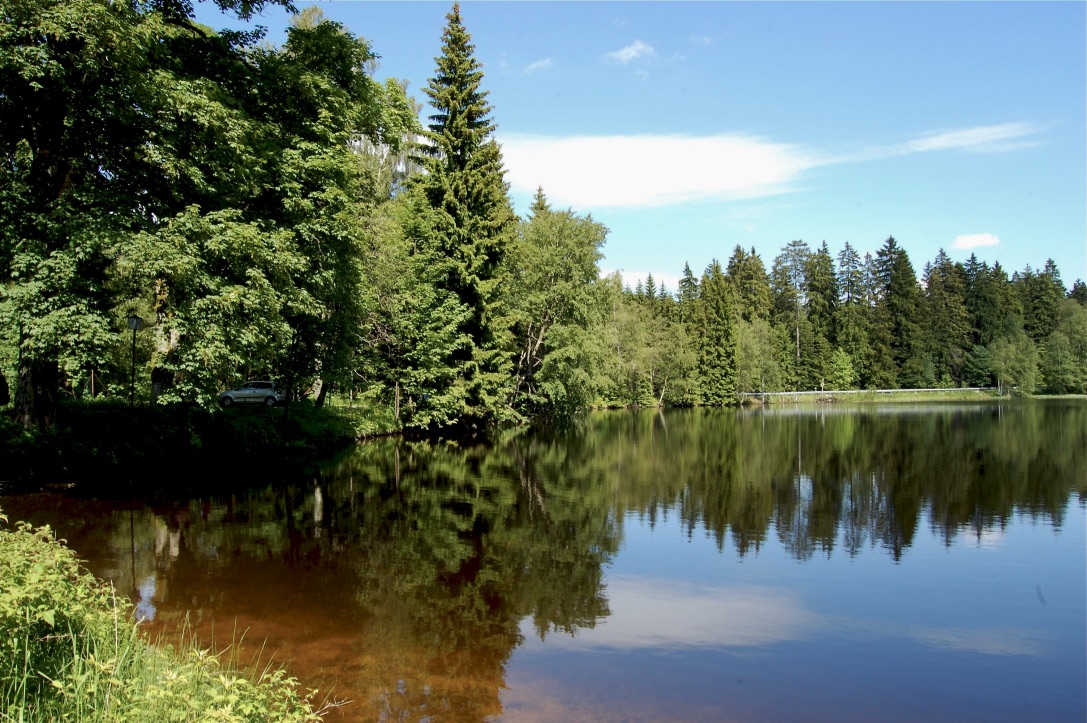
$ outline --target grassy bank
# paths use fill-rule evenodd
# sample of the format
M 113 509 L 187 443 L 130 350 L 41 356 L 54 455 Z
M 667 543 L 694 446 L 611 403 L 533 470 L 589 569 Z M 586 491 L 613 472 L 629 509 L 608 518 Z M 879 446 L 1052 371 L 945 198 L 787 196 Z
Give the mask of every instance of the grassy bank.
M 818 392 L 789 392 L 765 394 L 765 403 L 770 405 L 789 404 L 861 403 L 932 402 L 984 401 L 997 401 L 1017 398 L 1005 392 L 1001 397 L 995 390 L 981 389 L 952 389 L 891 390 L 828 391 Z M 764 403 L 760 395 L 753 394 L 745 397 L 745 403 Z
M 160 489 L 194 489 L 209 482 L 209 469 L 227 474 L 256 475 L 285 474 L 324 459 L 358 439 L 360 420 L 334 410 L 316 409 L 308 402 L 293 403 L 288 410 L 258 406 L 209 411 L 195 407 L 130 407 L 120 402 L 69 403 L 59 409 L 55 426 L 48 431 L 29 433 L 6 417 L 0 419 L 0 492 L 51 484 L 79 483 L 85 486 L 92 477 L 99 481 L 95 493 L 136 491 L 149 495 Z
M 178 646 L 159 647 L 150 643 L 131 619 L 131 604 L 81 568 L 72 551 L 54 539 L 48 528 L 34 529 L 20 522 L 12 530 L 0 513 L 0 672 L 0 723 L 40 721 L 143 721 L 158 723 L 166 721 L 321 721 L 314 703 L 315 691 L 305 691 L 282 670 L 254 665 L 242 670 L 188 641 Z

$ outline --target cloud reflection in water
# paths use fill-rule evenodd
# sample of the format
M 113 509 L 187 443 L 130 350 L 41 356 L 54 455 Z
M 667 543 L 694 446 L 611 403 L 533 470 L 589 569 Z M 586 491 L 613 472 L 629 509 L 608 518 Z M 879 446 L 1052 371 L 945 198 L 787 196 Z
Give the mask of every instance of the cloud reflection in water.
M 546 645 L 560 647 L 601 647 L 621 649 L 757 646 L 803 638 L 821 623 L 821 617 L 805 609 L 794 594 L 782 589 L 751 585 L 725 587 L 703 586 L 666 579 L 634 576 L 617 576 L 608 579 L 606 592 L 612 614 L 598 621 L 595 628 L 579 630 L 576 637 L 556 636 L 548 638 Z

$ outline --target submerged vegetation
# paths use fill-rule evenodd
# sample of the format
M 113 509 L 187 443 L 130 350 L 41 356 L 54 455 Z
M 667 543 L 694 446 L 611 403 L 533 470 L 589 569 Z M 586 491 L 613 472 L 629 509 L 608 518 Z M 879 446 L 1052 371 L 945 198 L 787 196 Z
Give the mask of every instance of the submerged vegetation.
M 145 721 L 149 722 L 203 720 L 241 723 L 247 721 L 321 721 L 313 699 L 317 691 L 305 691 L 282 669 L 255 663 L 246 671 L 186 639 L 176 647 L 151 645 L 131 618 L 131 604 L 83 569 L 73 553 L 54 538 L 50 530 L 16 522 L 14 530 L 0 527 L 0 660 L 0 721 Z M 7 517 L 0 513 L 0 525 L 7 526 Z
M 65 426 L 73 402 L 129 396 L 157 408 L 213 411 L 218 391 L 247 379 L 275 379 L 293 401 L 309 398 L 316 410 L 337 398 L 357 408 L 365 432 L 401 430 L 417 435 L 470 437 L 502 423 L 567 420 L 594 406 L 736 404 L 741 392 L 994 386 L 1021 394 L 1087 392 L 1087 287 L 1078 280 L 1067 291 L 1055 263 L 1013 272 L 973 257 L 963 265 L 941 252 L 917 274 L 905 248 L 889 237 L 874 255 L 791 240 L 770 263 L 737 245 L 726 262 L 713 261 L 699 276 L 686 266 L 678 290 L 665 289 L 650 277 L 631 290 L 617 273 L 601 279 L 598 263 L 608 230 L 585 214 L 552 208 L 541 188 L 524 219 L 513 214 L 483 75 L 457 5 L 449 12 L 434 75 L 424 89 L 430 113 L 425 127 L 404 82 L 373 80 L 378 56 L 368 42 L 312 9 L 298 13 L 282 46 L 263 43 L 260 30 L 216 32 L 195 23 L 191 4 L 159 0 L 120 4 L 102 0 L 8 0 L 0 38 L 0 398 L 20 428 L 46 431 Z M 283 0 L 218 2 L 244 19 Z M 189 419 L 196 412 L 174 411 L 163 418 Z

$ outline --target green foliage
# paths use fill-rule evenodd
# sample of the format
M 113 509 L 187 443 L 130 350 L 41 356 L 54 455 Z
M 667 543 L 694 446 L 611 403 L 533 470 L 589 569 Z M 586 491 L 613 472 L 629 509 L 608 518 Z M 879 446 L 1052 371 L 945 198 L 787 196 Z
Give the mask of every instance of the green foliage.
M 131 619 L 131 604 L 84 570 L 73 553 L 55 539 L 48 528 L 33 529 L 26 523 L 17 523 L 14 530 L 0 529 L 0 643 L 0 716 L 11 721 L 213 721 L 321 721 L 311 702 L 317 691 L 306 693 L 281 669 L 266 669 L 240 673 L 191 641 L 180 649 L 151 646 Z M 0 525 L 8 522 L 0 513 Z
M 991 368 L 1001 390 L 1008 388 L 1018 395 L 1027 395 L 1033 393 L 1039 384 L 1038 353 L 1035 345 L 1028 335 L 1019 328 L 1015 328 L 1011 334 L 999 338 L 990 345 Z
M 762 261 L 753 248 L 748 254 L 741 246 L 736 246 L 726 268 L 726 274 L 737 302 L 737 310 L 744 321 L 751 322 L 754 318 L 768 319 L 771 313 L 772 297 L 770 280 Z M 687 268 L 684 274 L 690 274 Z
M 513 406 L 527 417 L 548 417 L 566 421 L 587 410 L 596 398 L 600 381 L 597 375 L 605 354 L 601 341 L 604 307 L 598 264 L 607 230 L 601 225 L 568 211 L 554 211 L 548 205 L 541 189 L 537 194 L 530 220 L 523 222 L 506 258 L 508 280 L 506 305 L 513 332 L 514 391 Z
M 1035 272 L 1028 265 L 1022 273 L 1014 273 L 1011 284 L 1018 294 L 1023 311 L 1024 329 L 1035 343 L 1042 343 L 1056 326 L 1060 302 L 1065 297 L 1065 290 L 1055 263 L 1050 258 L 1041 272 Z
M 864 260 L 848 242 L 835 258 L 825 241 L 814 251 L 800 239 L 784 245 L 769 274 L 757 252 L 736 246 L 726 268 L 714 261 L 700 280 L 686 267 L 675 297 L 651 275 L 631 293 L 618 280 L 597 278 L 606 229 L 573 210 L 554 211 L 540 192 L 526 220 L 514 217 L 482 70 L 456 4 L 449 13 L 435 72 L 424 90 L 432 108 L 425 130 L 417 119 L 421 109 L 401 81 L 374 82 L 376 55 L 368 43 L 312 8 L 297 16 L 282 46 L 261 44 L 261 30 L 215 32 L 196 25 L 191 2 L 118 3 L 107 0 L 7 0 L 0 37 L 0 265 L 0 407 L 13 398 L 13 416 L 24 427 L 45 430 L 61 422 L 71 399 L 126 396 L 133 368 L 139 401 L 212 407 L 218 390 L 248 378 L 275 378 L 295 401 L 313 392 L 315 408 L 335 394 L 367 404 L 359 429 L 472 436 L 501 423 L 541 419 L 569 420 L 593 405 L 732 404 L 737 390 L 855 385 L 877 388 L 953 385 L 991 375 L 1018 388 L 1079 389 L 1087 372 L 1087 329 L 1069 309 L 1087 300 L 1081 281 L 1066 295 L 1055 263 L 1013 275 L 976 259 L 954 265 L 941 250 L 919 285 L 907 253 L 891 238 Z M 216 0 L 243 19 L 274 2 Z M 1020 333 L 1030 339 L 1042 376 L 1009 350 L 1026 351 Z M 146 321 L 134 342 L 125 320 L 134 313 Z
M 1081 393 L 1085 391 L 1085 371 L 1082 362 L 1074 357 L 1071 344 L 1067 336 L 1059 331 L 1053 331 L 1045 342 L 1040 362 L 1040 371 L 1043 382 L 1042 386 L 1047 393 L 1058 394 Z
M 165 221 L 155 233 L 137 234 L 121 263 L 147 287 L 157 286 L 162 300 L 157 309 L 162 321 L 155 329 L 156 351 L 151 366 L 165 368 L 175 379 L 162 396 L 163 401 L 195 401 L 212 409 L 220 384 L 236 381 L 241 377 L 271 378 L 283 349 L 289 345 L 292 333 L 288 318 L 313 309 L 315 300 L 292 282 L 306 269 L 306 258 L 296 249 L 290 232 L 268 233 L 257 224 L 244 222 L 236 210 L 203 214 L 193 206 L 176 217 Z
M 736 369 L 735 302 L 720 265 L 715 259 L 707 268 L 700 283 L 699 309 L 701 313 L 698 325 L 698 357 L 701 397 L 702 403 L 718 406 L 733 403 L 737 389 Z
M 411 106 L 399 85 L 378 86 L 365 71 L 374 57 L 367 44 L 335 24 L 312 17 L 292 28 L 283 47 L 251 46 L 260 33 L 212 33 L 193 25 L 191 4 L 119 4 L 96 0 L 13 4 L 1 35 L 0 147 L 6 155 L 0 205 L 15 222 L 0 230 L 0 261 L 11 280 L 0 294 L 0 313 L 9 328 L 19 329 L 18 412 L 25 426 L 52 424 L 58 388 L 80 390 L 91 373 L 113 378 L 127 314 L 139 308 L 155 339 L 140 364 L 164 402 L 187 400 L 209 405 L 219 387 L 249 375 L 279 375 L 291 386 L 322 376 L 342 382 L 351 352 L 349 329 L 359 314 L 355 301 L 363 279 L 356 246 L 372 186 L 351 148 L 358 138 L 398 148 Z M 246 17 L 265 2 L 221 2 Z
M 961 265 L 953 264 L 941 248 L 933 265 L 926 265 L 924 276 L 925 294 L 923 335 L 925 346 L 931 354 L 935 374 L 961 380 L 963 363 L 970 344 L 970 328 L 969 313 L 965 303 L 965 271 Z
M 850 355 L 841 348 L 836 348 L 833 354 L 830 365 L 827 383 L 828 388 L 834 390 L 846 390 L 855 388 L 857 375 Z
M 966 356 L 963 367 L 963 381 L 966 386 L 973 387 L 986 387 L 991 385 L 993 380 L 992 373 L 992 357 L 987 346 L 976 345 Z
M 750 322 L 739 320 L 735 326 L 736 348 L 737 392 L 776 392 L 782 389 L 781 373 L 774 354 L 773 334 L 769 324 L 765 319 L 757 318 Z
M 422 343 L 433 343 L 433 367 L 416 366 L 425 378 L 425 391 L 417 397 L 417 412 L 411 414 L 407 426 L 435 431 L 454 426 L 471 431 L 506 417 L 510 376 L 505 325 L 500 322 L 501 265 L 515 230 L 515 219 L 507 194 L 500 149 L 492 137 L 494 126 L 481 84 L 483 75 L 456 5 L 449 12 L 435 75 L 424 90 L 434 107 L 419 160 L 424 172 L 414 180 L 415 217 L 404 233 L 412 245 L 417 275 L 434 289 L 426 314 L 433 319 Z

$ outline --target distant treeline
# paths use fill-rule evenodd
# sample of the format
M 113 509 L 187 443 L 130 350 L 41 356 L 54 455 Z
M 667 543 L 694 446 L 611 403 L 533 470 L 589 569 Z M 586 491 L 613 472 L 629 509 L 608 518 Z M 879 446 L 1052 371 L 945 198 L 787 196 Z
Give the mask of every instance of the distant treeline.
M 61 399 L 128 395 L 133 367 L 139 400 L 213 406 L 218 390 L 249 378 L 275 379 L 294 399 L 310 394 L 319 407 L 333 394 L 386 411 L 391 426 L 423 433 L 470 433 L 497 422 L 568 418 L 594 405 L 735 403 L 739 391 L 999 384 L 1019 391 L 1082 392 L 1087 377 L 1086 290 L 1078 280 L 1067 294 L 1054 263 L 1012 274 L 974 259 L 962 266 L 939 254 L 918 280 L 905 250 L 890 238 L 873 258 L 790 242 L 767 271 L 758 255 L 737 248 L 725 267 L 714 261 L 698 278 L 688 268 L 675 295 L 653 282 L 628 290 L 617 275 L 600 279 L 598 263 L 608 230 L 587 216 L 551 208 L 541 190 L 525 219 L 513 214 L 481 70 L 455 4 L 449 14 L 435 73 L 424 90 L 431 110 L 425 128 L 404 83 L 372 79 L 377 57 L 368 43 L 310 8 L 296 15 L 285 44 L 271 48 L 256 32 L 214 31 L 196 24 L 189 3 L 13 0 L 0 27 L 0 150 L 0 399 L 25 427 L 49 428 Z M 281 1 L 219 0 L 242 18 Z
M 615 307 L 617 316 L 627 315 L 628 342 L 626 355 L 621 341 L 614 346 L 613 362 L 624 366 L 626 377 L 613 379 L 612 399 L 635 403 L 728 404 L 737 393 L 791 391 L 995 386 L 1013 393 L 1084 393 L 1087 380 L 1087 287 L 1078 279 L 1067 294 L 1056 265 L 1049 259 L 1039 271 L 1028 267 L 1009 276 L 998 262 L 991 266 L 972 255 L 966 263 L 952 262 L 942 249 L 918 279 L 906 250 L 889 237 L 875 255 L 860 256 L 848 241 L 834 257 L 825 242 L 815 251 L 802 241 L 790 241 L 773 261 L 769 274 L 757 253 L 737 246 L 724 268 L 714 260 L 698 279 L 686 266 L 677 295 L 657 286 L 651 276 L 632 291 L 624 288 Z

